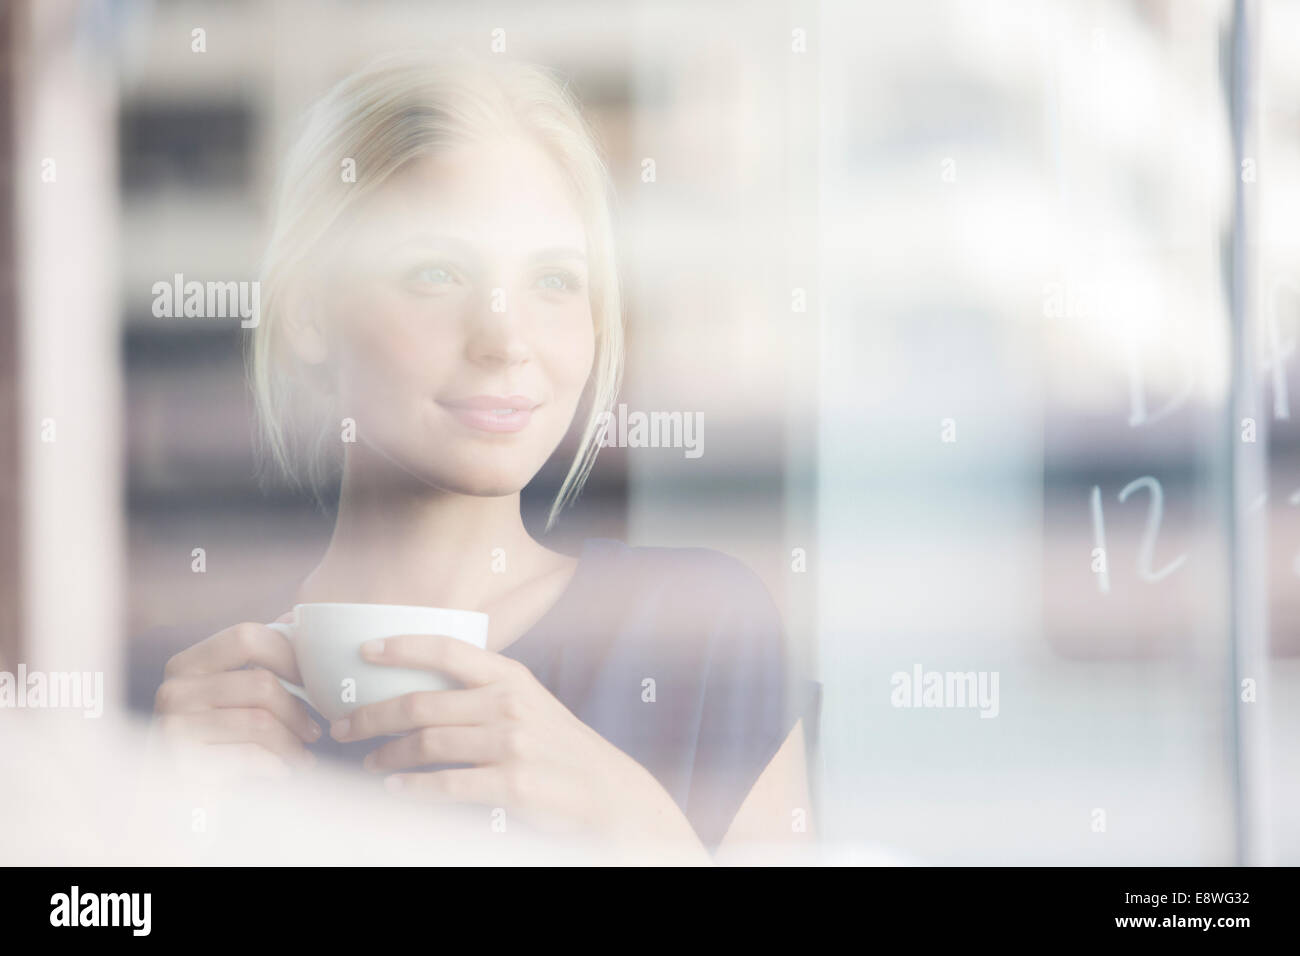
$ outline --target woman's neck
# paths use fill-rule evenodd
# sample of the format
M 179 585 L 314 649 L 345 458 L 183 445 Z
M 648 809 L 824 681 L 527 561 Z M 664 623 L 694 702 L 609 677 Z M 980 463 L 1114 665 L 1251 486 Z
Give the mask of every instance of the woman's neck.
M 437 490 L 403 476 L 363 474 L 350 455 L 341 489 L 338 515 L 331 541 L 319 565 L 302 584 L 298 600 L 404 604 L 481 609 L 524 580 L 552 569 L 556 556 L 533 540 L 523 526 L 518 493 L 501 497 L 478 497 Z

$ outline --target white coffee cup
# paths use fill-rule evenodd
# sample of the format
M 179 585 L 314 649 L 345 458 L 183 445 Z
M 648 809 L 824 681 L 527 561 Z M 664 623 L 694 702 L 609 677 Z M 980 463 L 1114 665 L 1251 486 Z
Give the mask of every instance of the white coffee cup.
M 277 622 L 266 625 L 289 638 L 304 683 L 301 687 L 279 677 L 281 685 L 331 721 L 339 720 L 356 708 L 419 691 L 444 690 L 459 687 L 458 681 L 433 671 L 385 666 L 368 662 L 361 657 L 360 646 L 367 641 L 404 635 L 445 635 L 485 649 L 489 616 L 480 612 L 429 607 L 351 603 L 308 603 L 294 606 L 292 622 Z

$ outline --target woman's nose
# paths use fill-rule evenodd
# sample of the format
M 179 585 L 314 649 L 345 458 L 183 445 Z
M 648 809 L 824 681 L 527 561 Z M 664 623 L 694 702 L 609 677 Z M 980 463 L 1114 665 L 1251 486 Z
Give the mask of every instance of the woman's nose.
M 487 297 L 469 318 L 470 326 L 467 338 L 470 356 L 475 362 L 508 365 L 514 365 L 526 360 L 530 351 L 519 316 L 514 309 L 504 288 L 493 288 Z

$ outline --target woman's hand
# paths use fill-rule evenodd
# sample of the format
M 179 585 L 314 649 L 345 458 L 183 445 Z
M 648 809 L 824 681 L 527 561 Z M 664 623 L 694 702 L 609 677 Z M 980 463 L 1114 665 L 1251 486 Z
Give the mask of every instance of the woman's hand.
M 463 683 L 464 689 L 414 693 L 354 710 L 348 717 L 331 724 L 331 735 L 341 741 L 354 741 L 386 734 L 406 734 L 375 749 L 365 760 L 368 771 L 389 774 L 387 785 L 402 797 L 431 802 L 471 803 L 504 808 L 537 828 L 553 832 L 583 831 L 618 845 L 672 845 L 707 860 L 707 854 L 680 809 L 648 771 L 575 717 L 520 662 L 449 637 L 417 635 L 368 642 L 362 646 L 362 657 L 376 664 L 438 671 Z M 474 766 L 410 773 L 413 768 L 448 763 Z
M 301 681 L 292 648 L 284 636 L 262 624 L 243 623 L 219 632 L 170 658 L 165 669 L 165 679 L 155 695 L 155 725 L 163 741 L 176 754 L 195 759 L 198 771 L 274 777 L 286 775 L 292 767 L 307 767 L 316 761 L 304 744 L 320 738 L 322 730 L 310 717 L 305 706 L 286 691 L 274 677 L 277 673 L 292 681 Z

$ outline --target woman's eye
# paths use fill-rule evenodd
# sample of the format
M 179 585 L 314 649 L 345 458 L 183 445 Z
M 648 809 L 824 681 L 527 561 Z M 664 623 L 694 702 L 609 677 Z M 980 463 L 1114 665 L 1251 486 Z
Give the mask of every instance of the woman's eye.
M 425 282 L 432 284 L 446 284 L 454 281 L 454 277 L 447 269 L 437 266 L 421 267 L 416 273 L 415 277 L 418 281 Z
M 566 292 L 576 291 L 581 283 L 575 274 L 564 271 L 558 271 L 541 275 L 537 281 L 537 286 L 542 289 Z
M 433 263 L 427 263 L 412 267 L 403 275 L 402 282 L 414 294 L 431 295 L 447 292 L 460 283 L 459 274 L 454 266 L 446 266 Z

